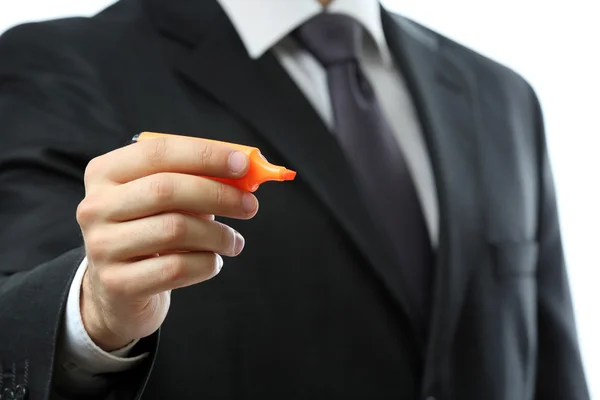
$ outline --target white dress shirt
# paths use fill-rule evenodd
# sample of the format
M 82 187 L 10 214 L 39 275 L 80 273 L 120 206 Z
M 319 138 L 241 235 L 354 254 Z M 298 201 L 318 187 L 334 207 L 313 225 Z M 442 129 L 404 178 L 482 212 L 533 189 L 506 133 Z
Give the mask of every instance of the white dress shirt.
M 385 40 L 380 13 L 380 6 L 378 0 L 335 0 L 326 8 L 326 12 L 346 14 L 358 20 L 367 32 L 360 60 L 362 67 L 372 83 L 376 94 L 405 156 L 421 202 L 432 244 L 437 247 L 439 224 L 438 206 L 432 169 L 413 103 L 404 81 L 395 65 Z M 219 0 L 242 40 L 250 57 L 256 59 L 272 48 L 281 63 L 329 127 L 333 127 L 333 116 L 325 70 L 308 52 L 298 46 L 296 42 L 287 36 L 294 29 L 310 18 L 325 10 L 317 0 L 296 0 L 292 1 L 272 0 Z M 123 349 L 110 353 L 105 352 L 93 343 L 84 329 L 79 307 L 80 287 L 87 263 L 84 259 L 78 270 L 68 297 L 62 337 L 59 341 L 57 379 L 75 390 L 93 390 L 105 383 L 98 374 L 123 371 L 135 366 L 145 355 L 132 358 L 126 358 L 135 342 Z

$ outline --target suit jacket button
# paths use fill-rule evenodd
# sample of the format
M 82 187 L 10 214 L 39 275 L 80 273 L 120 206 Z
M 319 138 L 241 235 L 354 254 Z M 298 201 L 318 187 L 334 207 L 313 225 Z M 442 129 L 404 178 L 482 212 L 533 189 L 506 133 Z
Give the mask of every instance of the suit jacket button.
M 14 393 L 10 388 L 6 388 L 0 396 L 0 400 L 15 400 Z
M 26 386 L 22 385 L 17 385 L 15 393 L 15 400 L 26 400 L 27 396 L 27 390 Z

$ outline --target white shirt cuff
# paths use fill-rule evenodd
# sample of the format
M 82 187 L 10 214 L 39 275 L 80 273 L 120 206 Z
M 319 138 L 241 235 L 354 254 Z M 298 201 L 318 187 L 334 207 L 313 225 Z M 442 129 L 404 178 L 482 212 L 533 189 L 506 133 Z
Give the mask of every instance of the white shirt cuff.
M 135 357 L 127 358 L 131 350 L 138 341 L 135 341 L 123 348 L 109 353 L 103 350 L 94 343 L 86 331 L 82 320 L 80 308 L 80 295 L 83 278 L 88 264 L 85 257 L 77 271 L 69 291 L 63 323 L 62 336 L 59 342 L 58 355 L 58 373 L 64 375 L 61 380 L 66 380 L 73 384 L 91 389 L 96 386 L 102 384 L 101 374 L 122 372 L 135 367 L 146 357 L 148 353 L 143 354 Z

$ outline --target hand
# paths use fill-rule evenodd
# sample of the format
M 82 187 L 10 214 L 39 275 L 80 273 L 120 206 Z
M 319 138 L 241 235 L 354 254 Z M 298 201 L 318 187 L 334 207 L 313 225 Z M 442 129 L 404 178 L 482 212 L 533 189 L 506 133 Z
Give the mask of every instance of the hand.
M 88 263 L 88 268 L 84 276 L 80 300 L 82 317 L 86 330 L 94 342 L 106 351 L 111 351 L 125 346 L 133 340 L 151 335 L 160 327 L 168 312 L 171 290 L 195 284 L 212 278 L 220 271 L 223 261 L 220 255 L 237 256 L 244 247 L 244 238 L 230 227 L 214 220 L 215 215 L 241 219 L 253 218 L 259 208 L 255 197 L 236 188 L 200 176 L 239 178 L 247 172 L 249 160 L 246 155 L 222 144 L 192 139 L 167 137 L 140 142 L 108 153 L 92 160 L 86 168 L 85 177 L 86 196 L 77 209 L 77 220 L 83 232 Z

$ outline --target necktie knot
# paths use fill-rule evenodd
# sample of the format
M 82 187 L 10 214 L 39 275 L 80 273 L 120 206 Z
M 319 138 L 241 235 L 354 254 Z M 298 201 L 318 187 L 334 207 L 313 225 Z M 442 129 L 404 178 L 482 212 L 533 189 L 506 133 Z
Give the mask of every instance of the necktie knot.
M 362 39 L 363 30 L 361 25 L 353 18 L 343 15 L 323 12 L 307 21 L 295 31 L 295 36 L 308 51 L 325 67 L 335 64 L 357 60 Z

